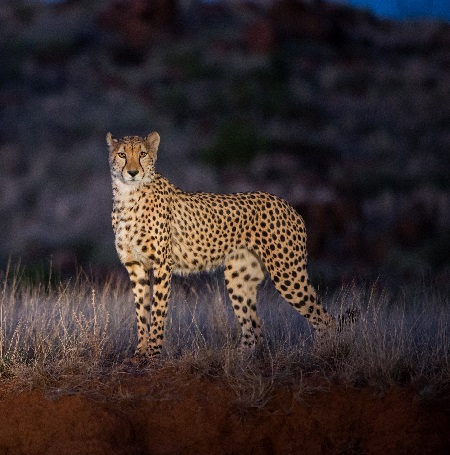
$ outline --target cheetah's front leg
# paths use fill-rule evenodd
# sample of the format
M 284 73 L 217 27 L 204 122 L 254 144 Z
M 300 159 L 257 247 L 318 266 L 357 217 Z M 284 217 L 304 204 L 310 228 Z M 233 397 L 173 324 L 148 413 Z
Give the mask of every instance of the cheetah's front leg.
M 160 354 L 162 347 L 164 335 L 164 328 L 166 319 L 168 302 L 170 293 L 170 286 L 172 275 L 172 271 L 170 266 L 168 263 L 164 263 L 159 266 L 154 268 L 153 301 L 152 300 L 151 319 L 151 323 L 149 331 L 149 345 L 147 351 L 147 355 L 151 357 Z
M 148 348 L 149 336 L 150 304 L 150 284 L 148 272 L 140 262 L 135 261 L 133 262 L 124 263 L 129 275 L 133 291 L 136 311 L 136 315 L 138 335 L 138 344 L 135 356 L 140 362 L 145 356 Z

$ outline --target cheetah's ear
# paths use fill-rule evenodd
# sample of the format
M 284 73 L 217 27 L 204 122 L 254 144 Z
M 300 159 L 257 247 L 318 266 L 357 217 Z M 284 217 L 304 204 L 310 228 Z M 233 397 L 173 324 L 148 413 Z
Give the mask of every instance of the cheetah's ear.
M 148 148 L 156 154 L 160 141 L 160 137 L 158 133 L 157 132 L 153 132 L 147 136 L 145 140 Z
M 108 132 L 106 136 L 106 141 L 108 146 L 111 151 L 117 143 L 118 142 L 117 139 L 113 138 L 110 132 Z

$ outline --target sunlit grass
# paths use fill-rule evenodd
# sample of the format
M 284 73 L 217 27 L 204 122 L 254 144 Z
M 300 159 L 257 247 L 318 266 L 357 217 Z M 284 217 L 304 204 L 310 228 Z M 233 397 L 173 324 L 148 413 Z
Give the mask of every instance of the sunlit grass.
M 240 331 L 219 276 L 200 275 L 192 279 L 175 279 L 168 317 L 164 353 L 157 365 L 146 366 L 146 371 L 166 366 L 205 376 L 225 379 L 236 392 L 238 402 L 245 406 L 263 406 L 270 391 L 280 383 L 293 388 L 299 398 L 327 382 L 356 387 L 370 387 L 383 391 L 392 386 L 412 386 L 423 398 L 450 397 L 450 317 L 448 297 L 428 289 L 393 298 L 378 282 L 371 286 L 349 286 L 324 298 L 324 305 L 336 316 L 351 306 L 360 310 L 359 320 L 342 333 L 331 336 L 327 342 L 317 346 L 309 324 L 281 299 L 269 282 L 263 283 L 259 301 L 259 311 L 265 337 L 262 347 L 250 356 L 241 356 L 236 349 Z M 72 279 L 56 284 L 49 282 L 33 284 L 22 276 L 20 269 L 5 271 L 1 277 L 0 312 L 0 380 L 16 382 L 26 387 L 54 388 L 68 382 L 79 391 L 96 381 L 107 383 L 119 371 L 125 375 L 128 371 L 124 360 L 133 354 L 136 343 L 134 310 L 128 281 L 121 275 L 113 276 L 99 284 L 81 271 Z

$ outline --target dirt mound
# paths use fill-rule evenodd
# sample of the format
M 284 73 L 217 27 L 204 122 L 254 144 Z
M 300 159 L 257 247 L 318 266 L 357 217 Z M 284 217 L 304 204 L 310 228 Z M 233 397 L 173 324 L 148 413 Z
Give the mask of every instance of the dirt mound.
M 67 396 L 59 399 L 51 400 L 36 392 L 31 392 L 5 398 L 0 405 L 0 454 L 45 454 L 49 455 L 66 454 L 126 454 L 128 449 L 137 445 L 133 427 L 129 416 L 120 412 L 117 407 L 100 404 L 80 396 Z
M 395 388 L 383 395 L 377 395 L 372 391 L 333 386 L 308 394 L 289 389 L 271 389 L 263 404 L 250 395 L 258 391 L 240 391 L 223 381 L 199 377 L 185 373 L 173 375 L 170 369 L 156 373 L 135 376 L 127 375 L 118 382 L 95 395 L 75 395 L 53 398 L 36 391 L 13 394 L 2 390 L 0 405 L 0 454 L 28 455 L 87 454 L 247 454 L 327 454 L 340 453 L 363 454 L 431 454 L 450 453 L 450 413 L 442 408 L 436 409 L 422 405 L 412 391 Z

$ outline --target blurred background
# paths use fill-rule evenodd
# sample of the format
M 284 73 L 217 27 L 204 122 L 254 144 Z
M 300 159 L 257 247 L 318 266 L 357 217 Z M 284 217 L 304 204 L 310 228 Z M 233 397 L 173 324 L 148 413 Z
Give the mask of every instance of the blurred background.
M 184 190 L 222 192 L 263 190 L 285 198 L 306 218 L 310 270 L 315 282 L 328 289 L 356 280 L 383 280 L 398 286 L 429 280 L 448 289 L 450 273 L 450 9 L 448 1 L 361 0 L 357 1 L 245 0 L 70 0 L 64 1 L 0 0 L 0 270 L 19 261 L 29 269 L 51 267 L 61 275 L 71 275 L 80 265 L 101 278 L 121 266 L 116 256 L 110 219 L 111 191 L 105 135 L 144 135 L 157 130 L 162 137 L 157 164 L 159 172 Z

